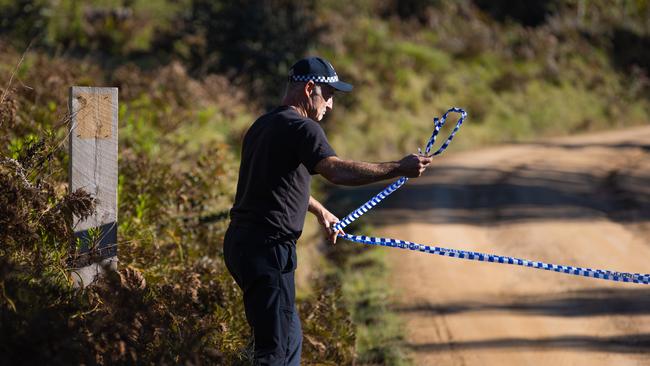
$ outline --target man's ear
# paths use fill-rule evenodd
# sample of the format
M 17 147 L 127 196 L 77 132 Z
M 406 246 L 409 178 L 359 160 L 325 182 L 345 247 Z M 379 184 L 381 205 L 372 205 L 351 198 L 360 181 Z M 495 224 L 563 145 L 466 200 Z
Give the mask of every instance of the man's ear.
M 313 80 L 306 81 L 304 91 L 306 96 L 309 97 L 313 94 L 315 86 L 315 84 Z

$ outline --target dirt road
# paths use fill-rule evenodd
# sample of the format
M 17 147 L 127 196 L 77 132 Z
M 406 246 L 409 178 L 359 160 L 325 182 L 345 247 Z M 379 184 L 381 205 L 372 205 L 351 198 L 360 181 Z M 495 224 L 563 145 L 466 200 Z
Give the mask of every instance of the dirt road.
M 438 157 L 426 176 L 411 181 L 367 216 L 376 226 L 381 235 L 420 243 L 510 256 L 559 264 L 631 272 L 650 273 L 650 126 L 633 129 L 494 148 Z M 408 344 L 418 365 L 650 365 L 650 286 L 620 283 L 579 277 L 516 266 L 471 261 L 389 248 L 380 248 L 388 252 L 397 310 L 404 320 Z M 355 190 L 355 197 L 370 196 L 382 186 Z

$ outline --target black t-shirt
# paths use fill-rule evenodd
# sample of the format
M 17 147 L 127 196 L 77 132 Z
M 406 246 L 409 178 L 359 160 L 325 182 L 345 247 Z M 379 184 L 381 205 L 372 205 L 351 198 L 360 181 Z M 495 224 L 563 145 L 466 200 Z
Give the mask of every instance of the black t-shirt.
M 232 223 L 257 228 L 273 235 L 292 237 L 296 239 L 301 235 L 309 202 L 311 175 L 316 174 L 314 166 L 324 158 L 337 155 L 329 144 L 321 126 L 316 122 L 299 114 L 291 107 L 281 106 L 257 119 L 249 129 L 244 138 L 235 202 L 230 212 Z

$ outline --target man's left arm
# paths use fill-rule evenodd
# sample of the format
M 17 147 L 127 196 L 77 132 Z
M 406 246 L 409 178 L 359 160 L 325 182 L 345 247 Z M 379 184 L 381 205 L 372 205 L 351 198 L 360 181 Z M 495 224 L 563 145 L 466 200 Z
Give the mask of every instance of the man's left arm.
M 311 196 L 310 195 L 308 209 L 311 213 L 315 215 L 319 223 L 323 228 L 326 238 L 333 246 L 336 242 L 337 236 L 340 233 L 344 234 L 343 230 L 335 231 L 333 230 L 333 226 L 340 220 L 325 208 L 321 203 Z

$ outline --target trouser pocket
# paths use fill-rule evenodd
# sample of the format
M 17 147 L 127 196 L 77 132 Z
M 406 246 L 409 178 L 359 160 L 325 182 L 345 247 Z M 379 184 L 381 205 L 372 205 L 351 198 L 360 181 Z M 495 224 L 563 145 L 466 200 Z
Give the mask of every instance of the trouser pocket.
M 281 242 L 273 244 L 273 248 L 276 257 L 278 268 L 282 273 L 289 273 L 295 271 L 297 267 L 296 247 L 294 242 Z

